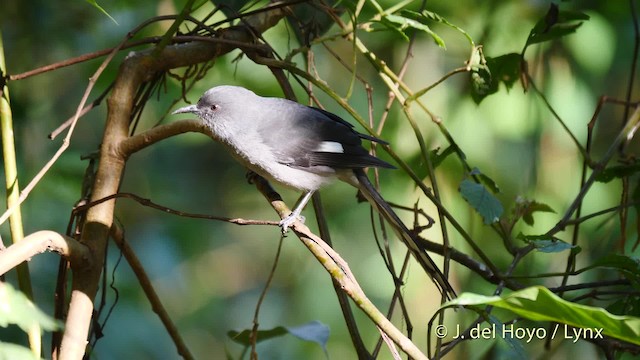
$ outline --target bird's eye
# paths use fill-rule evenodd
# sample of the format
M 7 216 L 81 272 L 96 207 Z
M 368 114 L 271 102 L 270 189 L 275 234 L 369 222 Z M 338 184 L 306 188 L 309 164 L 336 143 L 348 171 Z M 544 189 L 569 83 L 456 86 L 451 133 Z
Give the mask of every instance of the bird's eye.
M 219 105 L 215 104 L 214 104 L 210 106 L 210 109 L 213 111 L 217 110 L 218 108 L 219 110 Z

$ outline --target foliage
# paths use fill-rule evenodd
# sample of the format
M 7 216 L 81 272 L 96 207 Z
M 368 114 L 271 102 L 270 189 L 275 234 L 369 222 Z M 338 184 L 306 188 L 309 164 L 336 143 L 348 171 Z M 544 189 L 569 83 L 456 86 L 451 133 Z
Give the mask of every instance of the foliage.
M 38 308 L 21 292 L 15 289 L 11 284 L 5 283 L 0 283 L 0 315 L 0 326 L 7 328 L 10 325 L 17 325 L 22 331 L 27 332 L 35 326 L 47 331 L 56 331 L 62 329 L 62 323 L 52 318 L 44 313 Z M 0 358 L 5 359 L 39 359 L 28 348 L 15 344 L 4 342 L 0 342 Z
M 614 315 L 603 309 L 574 303 L 565 300 L 552 293 L 546 287 L 536 286 L 514 292 L 503 297 L 495 296 L 484 296 L 476 294 L 464 293 L 457 298 L 443 305 L 443 307 L 463 306 L 468 307 L 477 307 L 481 305 L 493 306 L 509 310 L 519 316 L 533 321 L 558 323 L 553 327 L 552 339 L 559 334 L 567 338 L 571 337 L 572 339 L 588 332 L 593 338 L 604 339 L 605 335 L 640 345 L 640 318 L 629 316 L 622 316 Z M 566 326 L 558 333 L 558 324 L 562 324 L 581 329 L 588 329 L 588 331 L 582 332 L 571 330 Z
M 265 358 L 327 358 L 383 357 L 403 347 L 361 301 L 365 295 L 425 353 L 449 359 L 471 354 L 473 358 L 527 357 L 531 354 L 575 355 L 571 340 L 507 337 L 471 341 L 437 333 L 437 327 L 456 325 L 463 331 L 515 324 L 525 330 L 602 329 L 603 338 L 581 337 L 587 356 L 621 356 L 640 353 L 639 188 L 636 130 L 640 122 L 635 77 L 637 39 L 628 30 L 638 26 L 634 1 L 619 12 L 620 4 L 563 2 L 558 5 L 531 2 L 307 1 L 302 2 L 194 1 L 137 5 L 115 1 L 105 11 L 95 0 L 62 5 L 56 1 L 30 6 L 13 1 L 0 16 L 8 67 L 3 97 L 11 90 L 20 178 L 30 179 L 52 158 L 43 178 L 36 177 L 23 205 L 27 229 L 66 228 L 68 237 L 86 242 L 89 234 L 110 235 L 119 246 L 92 246 L 107 250 L 104 273 L 99 262 L 87 266 L 102 275 L 97 295 L 89 349 L 98 357 L 162 358 L 174 350 L 164 328 L 184 358 L 220 356 L 242 359 L 248 350 Z M 243 170 L 208 139 L 189 134 L 158 141 L 190 130 L 161 133 L 180 121 L 166 116 L 177 102 L 195 102 L 203 91 L 221 82 L 242 85 L 263 95 L 284 96 L 332 111 L 365 132 L 390 142 L 376 147 L 376 154 L 399 169 L 369 174 L 424 246 L 461 295 L 442 306 L 431 283 L 386 226 L 380 233 L 378 219 L 354 202 L 353 190 L 342 183 L 323 192 L 324 212 L 306 210 L 307 224 L 328 223 L 336 251 L 350 264 L 331 274 L 335 285 L 306 249 L 289 234 L 275 260 L 281 265 L 269 274 L 278 228 L 234 225 L 248 219 L 275 218 L 254 189 L 243 185 Z M 38 307 L 48 310 L 50 294 L 57 293 L 56 309 L 75 306 L 64 293 L 69 277 L 82 275 L 39 255 L 30 263 Z M 87 229 L 87 211 L 112 202 L 91 197 L 106 183 L 117 183 L 111 229 Z M 51 332 L 58 325 L 37 311 L 17 311 L 27 303 L 23 294 L 4 321 L 27 327 L 34 322 Z M 85 105 L 88 112 L 69 128 L 61 127 L 68 141 L 45 144 L 44 136 Z M 112 163 L 95 155 L 102 144 L 109 154 L 122 155 L 126 150 L 111 143 L 118 136 L 144 144 Z M 111 131 L 113 112 L 129 110 L 125 131 Z M 131 61 L 148 55 L 144 75 L 130 76 Z M 115 97 L 122 82 L 140 80 L 129 96 Z M 145 297 L 162 319 L 163 327 L 146 313 Z M 289 205 L 294 202 L 294 193 L 277 187 Z M 124 173 L 108 171 L 119 160 L 127 165 Z M 5 225 L 2 238 L 15 237 L 14 228 Z M 56 290 L 50 274 L 61 268 Z M 311 228 L 328 240 L 324 225 Z M 24 72 L 53 62 L 54 66 L 32 73 Z M 88 99 L 79 100 L 89 78 Z M 209 58 L 195 61 L 205 51 L 211 51 Z

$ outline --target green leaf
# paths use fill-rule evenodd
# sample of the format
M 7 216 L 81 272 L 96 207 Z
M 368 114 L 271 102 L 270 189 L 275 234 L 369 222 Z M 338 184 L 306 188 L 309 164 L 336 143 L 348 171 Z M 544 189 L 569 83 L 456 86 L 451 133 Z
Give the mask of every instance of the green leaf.
M 405 40 L 409 40 L 409 38 L 404 31 L 407 29 L 415 29 L 426 33 L 430 35 L 439 47 L 446 48 L 445 44 L 442 38 L 432 31 L 429 26 L 420 22 L 416 20 L 405 17 L 400 15 L 391 14 L 383 15 L 379 22 L 387 27 L 396 31 L 400 33 Z
M 476 77 L 481 78 L 486 84 L 479 83 L 478 85 L 483 85 L 482 92 L 476 90 L 475 85 L 471 87 L 471 95 L 473 100 L 478 104 L 486 97 L 499 91 L 499 87 L 500 83 L 505 84 L 506 89 L 509 90 L 513 87 L 514 83 L 519 80 L 521 71 L 522 61 L 521 55 L 516 53 L 511 53 L 496 57 L 486 57 L 485 65 L 482 69 L 478 69 Z M 477 81 L 472 72 L 472 81 Z
M 8 359 L 31 360 L 39 360 L 40 358 L 34 355 L 34 353 L 27 347 L 11 343 L 0 342 L 0 359 Z
M 523 233 L 519 233 L 516 238 L 520 239 L 534 246 L 536 250 L 546 253 L 554 253 L 576 248 L 576 247 L 566 242 L 556 238 L 545 235 L 524 235 Z
M 318 321 L 310 321 L 312 322 L 295 327 L 286 327 L 289 333 L 303 340 L 307 341 L 314 342 L 320 345 L 325 353 L 327 353 L 326 345 L 328 341 L 330 333 L 330 330 L 328 326 Z
M 36 307 L 23 293 L 15 289 L 11 284 L 5 283 L 0 283 L 0 311 L 0 326 L 5 327 L 11 324 L 19 326 L 23 331 L 27 332 L 36 325 L 40 326 L 43 330 L 50 331 L 54 331 L 62 328 L 62 323 L 49 316 Z
M 402 10 L 402 12 L 408 16 L 413 18 L 417 20 L 420 19 L 420 15 L 425 18 L 441 23 L 452 28 L 456 30 L 465 36 L 469 42 L 471 46 L 475 46 L 475 43 L 469 34 L 461 28 L 451 23 L 443 17 L 436 13 L 425 10 L 424 9 L 421 13 L 417 13 L 409 10 Z
M 618 270 L 625 275 L 625 277 L 637 285 L 640 284 L 640 259 L 634 257 L 616 254 L 612 254 L 603 257 L 597 260 L 591 265 L 588 268 L 604 267 Z
M 464 199 L 483 217 L 484 223 L 488 225 L 498 221 L 503 212 L 503 207 L 499 200 L 490 192 L 489 192 L 485 186 L 468 179 L 464 179 L 459 186 L 459 190 Z
M 617 178 L 622 178 L 631 176 L 640 171 L 640 162 L 636 162 L 629 164 L 612 166 L 605 169 L 595 176 L 595 180 L 603 183 L 607 183 Z
M 505 336 L 504 337 L 502 333 L 498 333 L 498 338 L 504 341 L 508 348 L 504 356 L 505 359 L 520 359 L 525 360 L 529 358 L 522 344 L 516 337 L 512 336 Z M 488 321 L 491 325 L 501 329 L 505 327 L 505 324 L 496 317 L 490 314 Z
M 449 155 L 453 154 L 457 151 L 456 150 L 454 145 L 452 145 L 447 147 L 444 151 L 440 152 L 438 148 L 431 151 L 432 160 L 433 166 L 434 169 L 438 167 Z
M 529 242 L 539 251 L 546 253 L 554 253 L 559 252 L 573 248 L 574 247 L 570 244 L 561 240 L 533 240 Z
M 598 331 L 605 335 L 635 344 L 640 345 L 640 318 L 629 316 L 623 316 L 613 315 L 604 309 L 573 303 L 565 300 L 554 294 L 546 288 L 541 286 L 534 286 L 510 294 L 503 297 L 495 296 L 486 296 L 468 293 L 463 293 L 457 298 L 442 305 L 442 308 L 454 306 L 463 306 L 476 307 L 482 305 L 489 305 L 508 310 L 521 317 L 535 321 L 546 321 L 559 323 L 557 327 L 549 330 L 547 337 L 563 338 L 563 336 L 572 335 L 572 330 L 559 324 L 564 324 L 573 327 L 592 330 L 591 335 L 598 336 Z
M 539 20 L 530 33 L 525 46 L 525 51 L 528 46 L 539 43 L 556 39 L 574 33 L 582 24 L 582 22 L 588 20 L 589 16 L 580 12 L 559 10 L 556 4 L 551 3 L 549 10 L 543 19 Z
M 307 341 L 314 342 L 320 345 L 325 353 L 327 352 L 326 347 L 330 332 L 330 329 L 324 324 L 318 321 L 311 321 L 311 322 L 295 327 L 288 327 L 280 326 L 267 330 L 259 330 L 257 336 L 257 342 L 259 342 L 290 334 L 300 339 Z M 246 329 L 240 332 L 236 331 L 229 331 L 227 334 L 230 339 L 245 346 L 251 345 L 251 341 L 250 337 L 252 332 L 250 329 Z
M 525 223 L 531 226 L 535 225 L 534 224 L 533 214 L 536 212 L 540 212 L 555 213 L 555 212 L 549 205 L 533 200 L 529 200 L 524 198 L 518 197 L 516 200 L 516 206 L 513 212 L 516 220 L 522 218 Z
M 258 343 L 267 340 L 282 336 L 287 334 L 288 332 L 286 328 L 282 326 L 279 326 L 272 329 L 266 330 L 258 330 L 256 342 Z M 246 329 L 240 332 L 236 331 L 230 331 L 226 334 L 230 339 L 236 342 L 247 346 L 251 345 L 251 336 L 252 330 Z
M 510 90 L 515 82 L 520 78 L 520 71 L 522 58 L 520 54 L 515 53 L 511 53 L 495 57 L 487 57 L 487 65 L 493 75 L 492 80 L 497 92 L 499 83 L 504 83 L 507 89 Z
M 117 25 L 119 25 L 116 20 L 99 5 L 96 0 L 85 0 L 85 1 L 93 6 L 105 15 L 110 19 Z
M 486 186 L 494 193 L 499 193 L 500 191 L 499 187 L 495 181 L 485 174 L 480 171 L 477 167 L 474 167 L 469 174 L 476 177 Z
M 484 97 L 491 93 L 493 81 L 491 72 L 483 53 L 481 45 L 474 48 L 468 64 L 470 71 L 471 91 L 472 97 L 478 105 Z

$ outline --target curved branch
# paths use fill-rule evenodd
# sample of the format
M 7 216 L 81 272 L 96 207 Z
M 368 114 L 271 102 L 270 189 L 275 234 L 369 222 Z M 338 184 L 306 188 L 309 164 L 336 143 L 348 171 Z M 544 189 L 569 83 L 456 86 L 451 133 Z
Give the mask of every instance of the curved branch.
M 117 144 L 117 148 L 115 151 L 120 154 L 121 157 L 126 158 L 136 152 L 167 138 L 184 133 L 191 132 L 198 132 L 210 136 L 210 133 L 202 121 L 189 119 L 187 120 L 181 120 L 155 127 L 125 139 Z
M 91 255 L 87 247 L 74 239 L 49 230 L 42 230 L 29 235 L 23 238 L 23 240 L 8 247 L 0 252 L 0 275 L 4 274 L 18 265 L 30 259 L 36 255 L 46 252 L 55 252 L 66 258 L 72 263 L 80 261 L 85 262 L 91 261 Z

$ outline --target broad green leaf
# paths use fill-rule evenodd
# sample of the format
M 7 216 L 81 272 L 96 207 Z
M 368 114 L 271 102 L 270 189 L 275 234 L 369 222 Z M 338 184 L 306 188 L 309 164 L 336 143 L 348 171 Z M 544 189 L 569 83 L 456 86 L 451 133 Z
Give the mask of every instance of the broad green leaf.
M 115 19 L 105 10 L 98 4 L 96 0 L 85 0 L 85 1 L 93 6 L 105 15 L 110 19 L 117 25 L 119 25 Z
M 468 179 L 464 179 L 459 186 L 459 191 L 463 197 L 483 218 L 484 224 L 491 224 L 498 221 L 503 212 L 503 207 L 499 200 L 490 192 L 489 192 L 485 186 Z
M 596 336 L 598 331 L 605 335 L 635 344 L 640 345 L 640 318 L 629 316 L 622 316 L 614 315 L 601 308 L 572 303 L 561 298 L 554 294 L 546 288 L 541 286 L 534 286 L 510 294 L 503 297 L 495 296 L 486 296 L 468 293 L 463 293 L 457 298 L 442 305 L 443 308 L 454 306 L 468 306 L 475 307 L 483 305 L 489 305 L 508 310 L 521 317 L 534 321 L 549 321 L 567 325 L 578 328 L 591 329 Z M 567 329 L 560 324 L 557 336 L 562 336 Z
M 23 293 L 15 289 L 11 284 L 5 283 L 0 283 L 0 311 L 0 326 L 5 327 L 11 324 L 19 326 L 23 331 L 28 332 L 32 327 L 36 325 L 40 326 L 43 330 L 50 331 L 61 329 L 63 324 L 49 316 L 36 307 Z
M 497 337 L 503 341 L 506 345 L 508 349 L 506 353 L 504 358 L 513 359 L 520 359 L 525 360 L 529 358 L 522 344 L 516 337 L 512 336 L 503 336 L 499 332 Z M 489 314 L 488 322 L 493 325 L 497 328 L 504 328 L 505 324 L 496 317 Z
M 311 321 L 311 322 L 295 327 L 288 327 L 280 326 L 267 330 L 259 330 L 257 336 L 257 342 L 259 342 L 290 334 L 300 339 L 307 341 L 314 342 L 320 345 L 326 354 L 326 346 L 330 332 L 329 328 L 324 324 L 318 321 Z M 252 332 L 250 329 L 246 329 L 240 332 L 236 331 L 229 331 L 227 334 L 230 339 L 238 343 L 248 346 L 252 343 L 250 337 Z

